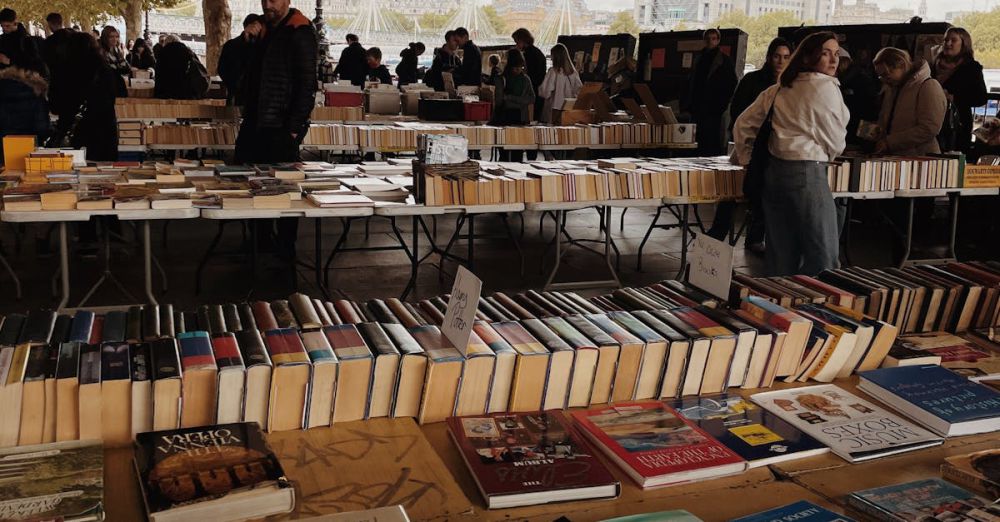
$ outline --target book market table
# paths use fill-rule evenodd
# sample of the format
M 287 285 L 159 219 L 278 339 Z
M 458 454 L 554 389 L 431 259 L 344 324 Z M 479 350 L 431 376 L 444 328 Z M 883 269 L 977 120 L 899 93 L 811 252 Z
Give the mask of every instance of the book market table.
M 895 229 L 903 242 L 903 256 L 898 266 L 903 267 L 920 263 L 942 263 L 956 260 L 955 247 L 957 232 L 959 201 L 962 196 L 995 196 L 1000 194 L 1000 188 L 945 188 L 947 189 L 896 190 L 893 197 L 906 200 L 906 210 L 905 223 L 901 230 Z M 950 212 L 950 222 L 948 231 L 947 248 L 944 257 L 937 259 L 914 260 L 910 259 L 912 253 L 914 210 L 916 198 L 935 198 L 948 196 Z
M 57 309 L 61 310 L 67 307 L 70 296 L 69 248 L 67 228 L 68 222 L 85 222 L 94 217 L 105 216 L 115 217 L 122 221 L 135 221 L 141 223 L 143 234 L 144 270 L 145 292 L 149 304 L 157 304 L 153 291 L 152 271 L 153 257 L 151 249 L 150 221 L 197 218 L 199 214 L 198 209 L 192 209 L 144 210 L 78 210 L 56 211 L 25 211 L 17 212 L 3 211 L 0 215 L 0 220 L 13 223 L 57 223 L 59 230 L 59 237 L 61 294 Z M 110 238 L 105 233 L 105 268 L 103 274 L 81 301 L 79 306 L 83 306 L 96 289 L 106 281 L 111 281 L 124 293 L 128 295 L 127 291 L 110 270 Z

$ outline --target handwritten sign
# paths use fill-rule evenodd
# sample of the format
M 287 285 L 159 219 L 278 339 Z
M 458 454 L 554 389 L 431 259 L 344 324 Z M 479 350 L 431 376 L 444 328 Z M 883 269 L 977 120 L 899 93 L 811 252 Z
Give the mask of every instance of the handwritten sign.
M 449 299 L 446 313 L 441 328 L 442 333 L 462 354 L 466 355 L 468 344 L 480 298 L 482 285 L 482 281 L 463 266 L 459 266 Z
M 700 234 L 696 237 L 689 256 L 689 264 L 688 279 L 689 283 L 721 299 L 728 299 L 733 269 L 733 247 L 726 242 L 717 240 L 705 234 Z

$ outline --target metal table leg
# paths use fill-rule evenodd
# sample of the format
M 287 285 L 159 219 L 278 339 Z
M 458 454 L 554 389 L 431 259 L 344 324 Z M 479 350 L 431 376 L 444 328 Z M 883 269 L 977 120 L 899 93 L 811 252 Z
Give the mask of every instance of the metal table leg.
M 314 271 L 315 283 L 323 295 L 326 300 L 330 300 L 330 294 L 324 281 L 322 269 L 322 218 L 314 218 L 314 225 L 315 248 L 314 257 Z
M 556 210 L 554 213 L 557 229 L 554 236 L 555 259 L 553 268 L 549 274 L 543 287 L 546 291 L 551 286 L 554 278 L 560 266 L 562 255 L 561 245 L 562 241 L 560 236 L 563 225 L 564 213 L 566 212 L 562 210 Z
M 681 246 L 680 268 L 675 278 L 682 281 L 687 268 L 688 237 L 690 233 L 689 228 L 689 204 L 684 204 L 682 206 L 683 210 L 680 221 L 682 246 Z
M 150 230 L 150 224 L 148 220 L 142 221 L 143 233 L 144 261 L 145 289 L 146 295 L 149 303 L 153 305 L 157 305 L 153 290 L 152 271 L 151 235 Z
M 903 254 L 899 264 L 900 268 L 905 267 L 908 263 L 911 252 L 912 244 L 912 235 L 914 206 L 914 198 L 907 198 L 907 209 L 905 231 L 903 240 L 904 244 L 903 249 Z
M 62 291 L 59 303 L 57 309 L 61 310 L 65 308 L 69 301 L 70 293 L 69 258 L 67 232 L 67 222 L 59 222 L 59 236 L 61 284 Z
M 651 235 L 652 231 L 656 228 L 664 206 L 657 207 L 656 213 L 645 234 L 639 246 L 637 258 L 636 269 L 638 272 L 642 272 L 642 264 L 643 250 Z
M 947 257 L 951 259 L 958 259 L 955 250 L 959 212 L 959 207 L 960 193 L 956 192 L 950 192 L 948 195 L 951 209 L 949 237 L 949 243 Z
M 616 269 L 617 267 L 612 265 L 611 258 L 611 252 L 614 245 L 611 234 L 612 211 L 612 207 L 602 207 L 602 219 L 604 223 L 605 240 L 604 255 L 606 265 L 613 279 L 618 287 L 622 286 Z
M 20 301 L 22 297 L 22 293 L 20 281 L 15 272 L 9 264 L 4 256 L 0 253 L 0 262 L 8 273 L 11 278 L 13 283 L 15 287 L 15 295 L 17 300 Z

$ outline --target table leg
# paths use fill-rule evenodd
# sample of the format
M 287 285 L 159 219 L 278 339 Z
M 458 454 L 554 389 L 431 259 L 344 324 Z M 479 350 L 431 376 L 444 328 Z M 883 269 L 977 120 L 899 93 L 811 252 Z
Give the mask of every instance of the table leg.
M 957 260 L 955 249 L 959 211 L 959 207 L 960 193 L 956 192 L 952 192 L 948 194 L 951 208 L 949 239 L 949 246 L 947 256 L 948 257 L 953 260 Z
M 639 246 L 638 251 L 636 268 L 637 272 L 642 272 L 642 256 L 644 247 L 650 237 L 653 230 L 657 225 L 662 211 L 664 207 L 663 206 L 659 206 L 656 211 L 654 218 L 648 228 Z
M 322 264 L 321 258 L 322 254 L 322 218 L 315 218 L 314 223 L 315 250 L 314 255 L 314 275 L 316 284 L 326 300 L 330 300 L 330 294 L 323 279 Z
M 57 309 L 60 310 L 64 309 L 68 303 L 70 294 L 69 258 L 67 232 L 67 222 L 59 222 L 59 229 L 61 285 L 62 289 L 60 301 Z
M 395 217 L 391 217 L 390 221 L 393 229 L 410 260 L 410 278 L 400 298 L 401 300 L 405 300 L 409 293 L 414 290 L 417 280 L 420 261 L 418 246 L 419 234 L 419 216 L 411 216 L 412 230 L 412 244 L 409 250 L 407 250 L 401 234 L 396 227 Z
M 150 224 L 148 220 L 142 221 L 143 233 L 144 263 L 145 287 L 146 295 L 149 303 L 153 305 L 157 305 L 153 290 L 152 271 L 151 235 L 150 228 Z
M 907 210 L 905 230 L 903 254 L 899 264 L 900 268 L 905 267 L 908 263 L 911 252 L 912 244 L 912 232 L 913 224 L 914 202 L 915 198 L 907 198 Z
M 21 283 L 16 273 L 9 264 L 4 256 L 0 253 L 0 263 L 8 273 L 11 278 L 13 283 L 15 287 L 15 295 L 17 300 L 20 301 L 22 297 Z
M 518 253 L 520 262 L 520 275 L 523 276 L 524 274 L 524 255 L 521 247 L 518 241 L 515 237 L 512 230 L 511 230 L 507 214 L 501 214 L 501 218 L 503 222 L 509 238 L 514 245 Z M 523 225 L 523 219 L 522 222 Z
M 555 258 L 554 265 L 546 280 L 543 289 L 547 291 L 551 285 L 560 265 L 562 253 L 561 248 L 562 239 L 560 234 L 562 226 L 562 218 L 565 211 L 561 210 L 555 210 L 555 217 L 557 228 L 554 238 L 555 244 Z
M 687 204 L 680 205 L 683 209 L 680 222 L 681 230 L 681 247 L 680 268 L 675 278 L 678 280 L 683 280 L 687 267 L 688 235 L 689 237 L 689 205 Z
M 474 271 L 474 256 L 475 234 L 474 224 L 475 220 L 475 213 L 468 216 L 468 242 L 467 246 L 468 258 L 467 263 L 470 271 Z
M 611 253 L 613 244 L 611 236 L 612 211 L 612 207 L 602 207 L 602 218 L 604 225 L 605 238 L 604 247 L 604 257 L 606 265 L 618 287 L 622 287 L 621 282 L 617 273 L 616 266 L 612 265 L 611 258 Z
M 853 264 L 850 256 L 851 234 L 851 222 L 853 210 L 853 198 L 845 198 L 845 216 L 843 228 L 841 235 L 841 246 L 844 259 L 847 266 L 852 266 Z

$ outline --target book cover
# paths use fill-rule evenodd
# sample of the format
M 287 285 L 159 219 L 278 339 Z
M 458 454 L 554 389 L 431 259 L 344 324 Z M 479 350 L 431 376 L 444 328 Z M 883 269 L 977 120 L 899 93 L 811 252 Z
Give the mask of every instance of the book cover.
M 151 343 L 151 353 L 153 372 L 153 376 L 155 380 L 177 378 L 181 378 L 181 372 L 180 357 L 176 340 L 172 338 L 162 338 Z
M 245 365 L 239 349 L 235 335 L 231 333 L 219 333 L 212 335 L 211 341 L 217 367 L 220 369 L 235 368 L 243 369 Z
M 989 355 L 976 347 L 973 343 L 949 333 L 943 332 L 930 332 L 898 336 L 899 344 L 909 349 L 921 352 L 927 352 L 936 356 L 940 356 L 942 363 L 965 362 L 975 362 L 989 357 Z
M 103 460 L 104 452 L 100 442 L 91 440 L 54 443 L 19 447 L 0 450 L 0 467 L 3 471 L 0 487 L 0 520 L 62 520 L 66 522 L 103 519 L 104 473 Z
M 573 412 L 574 419 L 589 438 L 603 447 L 608 455 L 620 465 L 642 487 L 687 481 L 710 476 L 693 473 L 718 467 L 726 473 L 740 472 L 746 468 L 746 462 L 734 452 L 714 439 L 694 423 L 687 420 L 673 409 L 660 402 L 647 401 L 618 403 L 612 407 Z M 661 477 L 668 477 L 664 482 L 654 482 Z
M 148 513 L 153 514 L 182 506 L 213 500 L 235 492 L 266 487 L 291 488 L 279 461 L 268 445 L 259 426 L 255 423 L 235 423 L 142 433 L 135 437 L 135 463 Z
M 941 470 L 942 477 L 970 490 L 977 492 L 989 498 L 1000 498 L 1000 449 L 990 449 L 962 455 L 958 455 L 946 458 Z
M 866 515 L 874 520 L 892 522 L 994 521 L 1000 512 L 996 507 L 989 507 L 989 502 L 959 487 L 940 479 L 926 479 L 907 483 L 876 488 L 854 492 L 847 497 L 848 506 Z
M 180 357 L 184 372 L 196 369 L 213 369 L 217 368 L 209 335 L 206 331 L 190 331 L 178 334 L 177 338 L 180 345 Z
M 685 510 L 670 510 L 672 511 L 651 512 L 612 518 L 603 520 L 603 522 L 702 522 L 702 520 Z
M 275 366 L 287 364 L 300 364 L 309 362 L 309 358 L 307 354 L 296 329 L 294 328 L 284 328 L 282 329 L 274 329 L 266 331 L 264 338 L 271 360 Z
M 943 440 L 930 432 L 834 385 L 819 385 L 800 388 L 760 393 L 750 397 L 752 401 L 825 444 L 836 454 L 851 462 L 858 462 L 941 444 Z
M 593 449 L 575 434 L 561 411 L 507 414 L 503 413 L 481 416 L 449 417 L 447 421 L 449 432 L 488 504 L 496 497 L 611 486 L 613 496 L 617 496 L 619 483 L 595 455 Z
M 830 511 L 807 501 L 799 501 L 797 502 L 732 520 L 731 522 L 854 522 L 854 519 Z
M 722 395 L 711 397 L 688 397 L 675 400 L 672 406 L 685 418 L 694 422 L 702 429 L 748 462 L 751 468 L 791 459 L 820 454 L 830 451 L 825 445 L 771 413 L 739 396 Z
M 908 404 L 898 404 L 895 400 L 886 401 L 891 406 L 914 418 L 914 407 L 941 420 L 930 426 L 937 432 L 940 424 L 952 425 L 1000 419 L 1000 393 L 937 365 L 922 365 L 879 369 L 861 373 L 859 388 L 885 402 L 883 391 Z M 984 431 L 992 431 L 987 424 L 993 424 L 995 429 L 997 423 L 980 423 Z M 872 389 L 869 384 L 878 387 Z

